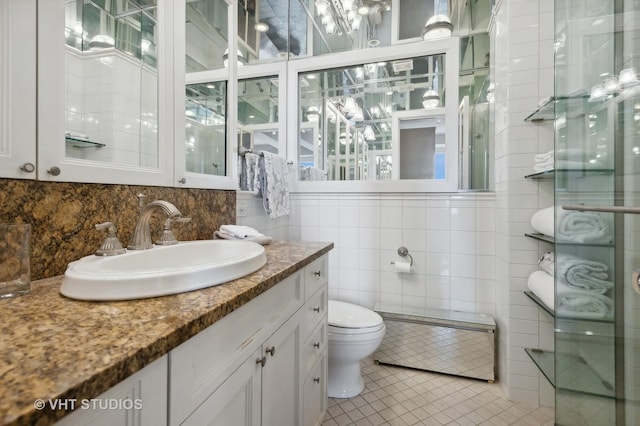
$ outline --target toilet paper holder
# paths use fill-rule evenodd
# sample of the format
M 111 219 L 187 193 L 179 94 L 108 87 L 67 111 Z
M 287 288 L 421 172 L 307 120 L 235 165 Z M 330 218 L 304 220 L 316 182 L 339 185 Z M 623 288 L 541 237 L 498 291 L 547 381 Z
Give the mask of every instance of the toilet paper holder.
M 409 253 L 408 249 L 406 247 L 402 246 L 398 248 L 397 252 L 399 256 L 404 258 L 404 257 L 408 256 L 410 260 L 410 266 L 414 265 L 413 264 L 413 258 Z M 390 265 L 394 265 L 396 263 L 392 261 Z

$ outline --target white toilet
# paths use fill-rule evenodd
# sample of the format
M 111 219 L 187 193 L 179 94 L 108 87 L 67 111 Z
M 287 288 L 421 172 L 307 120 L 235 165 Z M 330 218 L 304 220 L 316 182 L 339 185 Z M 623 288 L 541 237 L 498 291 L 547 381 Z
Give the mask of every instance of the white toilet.
M 381 343 L 385 333 L 385 327 L 382 317 L 372 310 L 354 304 L 338 301 L 328 300 L 328 371 L 327 392 L 329 397 L 340 398 L 349 398 L 360 394 L 364 388 L 364 383 L 361 373 L 360 360 L 372 354 Z

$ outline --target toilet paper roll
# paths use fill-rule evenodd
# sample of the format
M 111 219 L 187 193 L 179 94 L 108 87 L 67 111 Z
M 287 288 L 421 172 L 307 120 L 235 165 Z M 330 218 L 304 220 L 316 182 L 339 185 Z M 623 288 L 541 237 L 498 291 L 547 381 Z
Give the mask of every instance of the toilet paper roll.
M 411 271 L 411 266 L 410 262 L 399 261 L 401 262 L 396 261 L 394 264 L 394 268 L 397 273 L 410 273 Z

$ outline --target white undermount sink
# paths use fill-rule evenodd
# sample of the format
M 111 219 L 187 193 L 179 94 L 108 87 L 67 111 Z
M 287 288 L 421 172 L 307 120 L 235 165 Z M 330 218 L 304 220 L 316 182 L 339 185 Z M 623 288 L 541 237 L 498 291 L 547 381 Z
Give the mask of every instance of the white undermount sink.
M 112 256 L 99 256 L 91 255 L 69 263 L 65 273 L 60 291 L 65 296 L 75 299 L 101 301 L 139 299 L 181 293 L 221 284 L 247 275 L 261 268 L 267 262 L 264 247 L 254 242 L 222 240 L 198 240 L 183 242 L 169 246 L 155 246 L 151 249 L 141 250 L 129 250 L 124 254 Z

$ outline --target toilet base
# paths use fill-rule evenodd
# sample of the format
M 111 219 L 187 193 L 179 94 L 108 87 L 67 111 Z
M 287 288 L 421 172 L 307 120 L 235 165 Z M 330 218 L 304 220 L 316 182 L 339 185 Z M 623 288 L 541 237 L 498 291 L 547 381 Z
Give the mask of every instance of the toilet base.
M 328 397 L 337 398 L 350 398 L 358 395 L 363 391 L 365 386 L 361 373 L 361 368 L 359 360 L 352 362 L 331 362 L 331 357 L 329 357 L 327 388 L 327 393 Z

